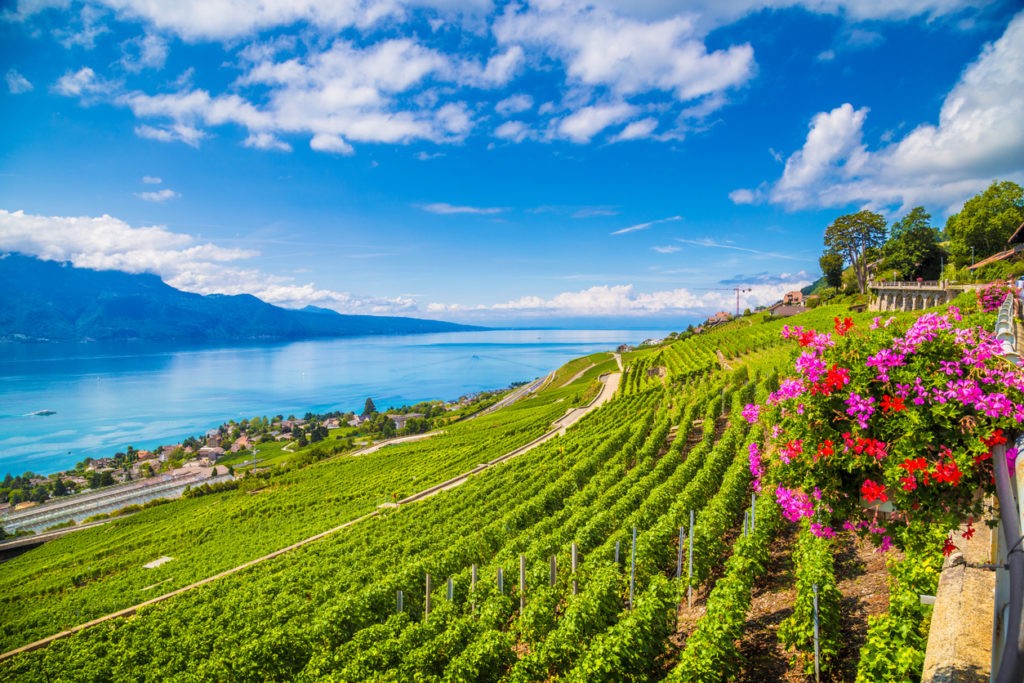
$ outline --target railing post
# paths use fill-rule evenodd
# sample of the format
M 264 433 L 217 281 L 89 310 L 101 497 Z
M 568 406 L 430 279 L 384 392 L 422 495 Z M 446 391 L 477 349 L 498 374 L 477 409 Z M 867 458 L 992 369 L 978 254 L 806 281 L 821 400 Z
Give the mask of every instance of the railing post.
M 1007 550 L 1007 568 L 1009 580 L 1009 613 L 1004 625 L 1005 645 L 994 683 L 1011 683 L 1020 681 L 1024 662 L 1024 646 L 1021 642 L 1022 631 L 1021 624 L 1024 608 L 1024 551 L 1021 547 L 1021 529 L 1006 460 L 1006 444 L 998 444 L 993 449 L 993 466 L 1003 537 Z

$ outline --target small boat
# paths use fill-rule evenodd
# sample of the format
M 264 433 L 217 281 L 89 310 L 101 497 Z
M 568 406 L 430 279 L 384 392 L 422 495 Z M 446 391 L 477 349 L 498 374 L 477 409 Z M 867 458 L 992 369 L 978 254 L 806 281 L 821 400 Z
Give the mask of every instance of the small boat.
M 28 415 L 32 416 L 48 416 L 56 414 L 56 411 L 51 410 L 47 409 L 39 410 L 33 412 Z

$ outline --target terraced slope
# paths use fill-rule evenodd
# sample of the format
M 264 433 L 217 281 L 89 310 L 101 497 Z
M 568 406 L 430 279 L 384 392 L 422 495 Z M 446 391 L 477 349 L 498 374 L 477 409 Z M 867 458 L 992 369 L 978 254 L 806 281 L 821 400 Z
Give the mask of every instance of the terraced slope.
M 771 392 L 788 353 L 775 344 L 781 322 L 751 325 L 744 319 L 711 334 L 626 355 L 618 396 L 554 439 L 415 505 L 387 509 L 336 534 L 142 611 L 132 618 L 115 620 L 0 664 L 0 676 L 16 680 L 314 680 L 521 681 L 722 680 L 740 665 L 736 650 L 757 578 L 766 571 L 781 520 L 771 498 L 752 500 L 746 452 L 748 423 L 739 416 L 743 406 Z M 536 436 L 589 387 L 605 362 L 579 361 L 536 396 L 427 441 L 356 458 L 339 458 L 269 479 L 261 492 L 226 492 L 152 510 L 111 526 L 110 537 L 86 532 L 15 559 L 2 575 L 4 637 L 11 646 L 135 598 L 157 582 L 166 587 L 374 509 L 377 504 L 476 465 Z M 137 570 L 141 562 L 177 552 L 182 556 L 154 570 Z M 803 325 L 830 326 L 835 310 L 806 315 Z M 697 588 L 700 613 L 685 607 L 690 586 Z M 174 552 L 163 552 L 164 535 L 177 540 Z M 188 536 L 201 544 L 190 554 Z M 688 551 L 693 536 L 692 576 Z

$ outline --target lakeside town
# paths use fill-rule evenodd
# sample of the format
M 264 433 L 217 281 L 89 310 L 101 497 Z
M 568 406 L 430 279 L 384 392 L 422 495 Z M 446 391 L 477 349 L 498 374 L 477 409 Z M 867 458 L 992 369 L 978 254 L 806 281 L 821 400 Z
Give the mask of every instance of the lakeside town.
M 29 472 L 19 475 L 6 474 L 0 485 L 0 534 L 32 533 L 132 510 L 139 500 L 157 501 L 188 494 L 194 486 L 233 480 L 236 476 L 254 475 L 290 460 L 312 460 L 367 446 L 383 440 L 420 434 L 461 419 L 494 404 L 509 388 L 467 394 L 454 401 L 426 401 L 411 406 L 391 407 L 379 413 L 372 399 L 367 397 L 361 413 L 335 411 L 322 414 L 264 416 L 226 422 L 202 434 L 174 443 L 141 450 L 130 446 L 109 457 L 85 458 L 73 468 L 44 476 Z M 107 491 L 106 499 L 127 506 L 97 513 L 95 505 L 86 505 L 89 516 L 72 510 L 65 504 L 57 503 L 65 513 L 55 518 L 40 515 L 40 506 L 49 510 L 56 501 L 81 500 L 84 495 Z M 295 454 L 311 444 L 322 444 L 318 448 Z M 160 498 L 149 496 L 152 491 L 160 491 Z M 524 383 L 512 383 L 512 390 Z

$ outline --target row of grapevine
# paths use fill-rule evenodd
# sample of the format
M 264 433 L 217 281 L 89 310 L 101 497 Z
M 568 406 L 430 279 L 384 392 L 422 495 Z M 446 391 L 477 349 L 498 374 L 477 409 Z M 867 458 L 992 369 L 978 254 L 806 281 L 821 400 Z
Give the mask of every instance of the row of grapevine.
M 755 513 L 756 522 L 752 533 L 742 535 L 737 538 L 733 552 L 725 565 L 724 575 L 715 585 L 706 602 L 706 610 L 693 632 L 687 639 L 676 666 L 671 672 L 667 680 L 706 683 L 714 683 L 734 677 L 741 660 L 736 651 L 736 642 L 740 639 L 751 599 L 751 589 L 755 580 L 765 571 L 771 542 L 777 533 L 781 520 L 780 509 L 769 497 L 759 501 Z
M 814 674 L 814 587 L 818 592 L 817 596 L 819 620 L 819 643 L 820 671 L 828 671 L 839 653 L 842 645 L 840 634 L 841 604 L 842 596 L 838 588 L 834 571 L 834 542 L 826 538 L 819 538 L 810 531 L 809 526 L 806 522 L 799 535 L 793 557 L 796 573 L 797 595 L 792 614 L 779 626 L 778 637 L 783 645 L 800 653 L 805 674 Z
M 508 630 L 516 634 L 516 641 L 528 647 L 540 645 L 540 651 L 533 651 L 514 668 L 513 678 L 523 676 L 522 671 L 552 668 L 551 653 L 558 651 L 550 649 L 547 644 L 564 642 L 558 636 L 578 623 L 575 619 L 555 624 L 555 606 L 559 604 L 578 605 L 584 614 L 593 614 L 586 607 L 592 605 L 591 600 L 581 600 L 581 595 L 589 595 L 605 586 L 605 599 L 597 602 L 607 606 L 604 624 L 619 623 L 613 617 L 622 610 L 621 590 L 615 591 L 617 597 L 608 600 L 607 584 L 599 579 L 611 570 L 621 576 L 622 569 L 608 570 L 611 553 L 610 543 L 606 545 L 590 554 L 598 557 L 597 561 L 588 559 L 579 573 L 582 594 L 574 595 L 569 591 L 569 582 L 560 582 L 553 587 L 543 585 L 548 566 L 546 561 L 539 558 L 532 562 L 528 574 L 528 585 L 542 584 L 539 588 L 528 590 L 527 608 L 521 614 L 515 615 L 514 605 L 494 592 L 493 585 L 477 594 L 489 593 L 489 600 L 479 605 L 482 614 L 491 605 L 498 605 L 496 609 L 501 615 L 514 620 Z M 681 449 L 684 440 L 678 438 L 659 461 L 641 477 L 635 477 L 635 473 L 660 450 L 654 446 L 664 439 L 669 428 L 663 414 L 656 419 L 651 438 L 635 460 L 635 464 L 622 480 L 626 483 L 614 488 L 611 519 L 618 517 L 619 510 L 628 509 L 630 499 L 635 506 L 656 481 L 664 481 L 666 475 L 673 471 L 668 464 Z M 498 635 L 504 630 L 498 628 L 498 633 L 482 631 L 472 643 L 488 643 L 487 647 L 466 647 L 466 653 L 494 653 L 494 645 L 502 643 L 509 645 L 508 637 Z M 558 541 L 567 542 L 571 538 L 562 531 L 547 539 L 536 540 L 527 549 L 531 554 L 539 550 L 551 550 Z M 467 664 L 465 656 L 455 655 L 451 666 L 463 667 Z M 563 657 L 557 669 L 565 671 L 572 658 Z M 587 569 L 596 572 L 598 583 L 592 585 Z M 571 520 L 562 520 L 562 528 L 575 526 Z M 626 447 L 627 459 L 632 460 L 632 448 Z M 687 459 L 686 464 L 700 463 L 700 459 Z M 569 606 L 565 616 L 577 613 Z M 564 564 L 563 556 L 558 554 L 558 565 Z M 504 566 L 505 574 L 511 575 L 510 567 Z M 482 571 L 486 574 L 494 574 L 489 567 Z M 584 539 L 591 537 L 588 531 L 583 531 Z M 645 596 L 646 591 L 638 596 L 638 603 Z M 615 582 L 621 589 L 621 578 Z M 693 410 L 688 411 L 692 421 Z

